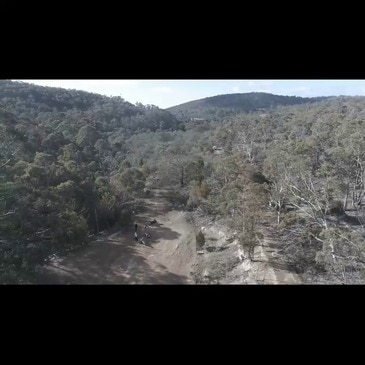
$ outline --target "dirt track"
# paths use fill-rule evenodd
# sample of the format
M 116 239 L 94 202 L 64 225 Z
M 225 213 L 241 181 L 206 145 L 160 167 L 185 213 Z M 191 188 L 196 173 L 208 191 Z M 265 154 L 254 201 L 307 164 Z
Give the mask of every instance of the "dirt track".
M 54 261 L 47 266 L 47 273 L 42 277 L 41 282 L 47 284 L 194 284 L 190 274 L 196 259 L 194 228 L 188 221 L 185 213 L 171 208 L 163 196 L 163 192 L 157 190 L 153 198 L 145 200 L 145 207 L 144 212 L 136 215 L 139 236 L 143 235 L 145 222 L 149 219 L 156 218 L 157 224 L 150 228 L 151 238 L 145 240 L 147 246 L 134 242 L 134 229 L 127 233 L 118 232 L 106 237 L 63 259 Z

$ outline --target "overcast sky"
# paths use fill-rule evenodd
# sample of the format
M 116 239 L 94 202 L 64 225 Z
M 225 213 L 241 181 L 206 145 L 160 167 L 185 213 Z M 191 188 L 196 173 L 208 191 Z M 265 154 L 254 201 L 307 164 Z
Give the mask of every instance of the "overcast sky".
M 216 95 L 233 93 L 258 92 L 266 92 L 281 95 L 292 95 L 305 97 L 324 96 L 351 95 L 365 95 L 365 80 L 12 80 L 26 82 L 44 86 L 61 87 L 61 88 L 83 90 L 109 96 L 120 96 L 129 102 L 133 103 L 140 102 L 145 105 L 150 104 L 156 105 L 162 108 L 166 108 L 194 100 Z

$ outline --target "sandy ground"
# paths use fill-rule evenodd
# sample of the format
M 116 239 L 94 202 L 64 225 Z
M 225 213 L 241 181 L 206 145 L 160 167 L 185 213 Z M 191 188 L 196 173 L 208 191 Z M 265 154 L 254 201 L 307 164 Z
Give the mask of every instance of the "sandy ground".
M 148 230 L 152 237 L 145 240 L 147 245 L 143 245 L 134 241 L 134 229 L 127 233 L 118 232 L 102 238 L 81 250 L 65 258 L 52 261 L 47 267 L 46 274 L 41 277 L 40 282 L 46 284 L 194 284 L 191 274 L 196 258 L 194 227 L 187 219 L 186 213 L 171 208 L 163 196 L 163 191 L 156 191 L 153 198 L 146 199 L 143 213 L 137 214 L 135 218 L 138 225 L 138 232 L 141 237 L 144 233 L 144 225 L 147 220 L 155 218 L 158 222 Z

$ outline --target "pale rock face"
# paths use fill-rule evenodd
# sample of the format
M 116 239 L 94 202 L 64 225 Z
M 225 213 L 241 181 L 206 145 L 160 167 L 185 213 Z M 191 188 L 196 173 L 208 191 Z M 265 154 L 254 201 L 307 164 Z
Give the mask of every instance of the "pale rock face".
M 266 237 L 262 240 L 261 244 L 255 248 L 254 256 L 256 263 L 245 257 L 245 253 L 237 238 L 234 238 L 237 232 L 232 232 L 225 226 L 214 220 L 214 224 L 205 218 L 202 219 L 197 218 L 197 227 L 201 227 L 201 231 L 204 231 L 206 243 L 203 249 L 198 252 L 197 269 L 195 275 L 200 280 L 196 283 L 214 284 L 218 282 L 222 284 L 252 285 L 257 284 L 297 284 L 301 282 L 299 277 L 295 274 L 287 270 L 283 261 L 280 268 L 271 263 L 272 258 L 276 263 L 278 259 L 277 248 L 270 247 L 270 238 Z

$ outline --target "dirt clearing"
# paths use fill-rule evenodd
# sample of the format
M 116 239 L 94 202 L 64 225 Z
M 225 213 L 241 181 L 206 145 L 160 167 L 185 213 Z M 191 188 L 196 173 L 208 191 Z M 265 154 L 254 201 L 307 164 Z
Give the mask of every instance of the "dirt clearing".
M 46 272 L 40 279 L 40 283 L 49 284 L 195 284 L 190 274 L 196 261 L 195 232 L 194 228 L 187 218 L 187 213 L 172 208 L 165 198 L 163 191 L 155 191 L 153 197 L 145 200 L 145 205 L 142 213 L 137 214 L 135 218 L 138 225 L 138 234 L 141 238 L 145 233 L 144 225 L 149 220 L 156 219 L 157 223 L 151 226 L 148 231 L 151 237 L 145 239 L 146 246 L 134 241 L 134 229 L 126 233 L 118 232 L 99 239 L 88 246 L 64 258 L 54 260 L 46 267 Z

